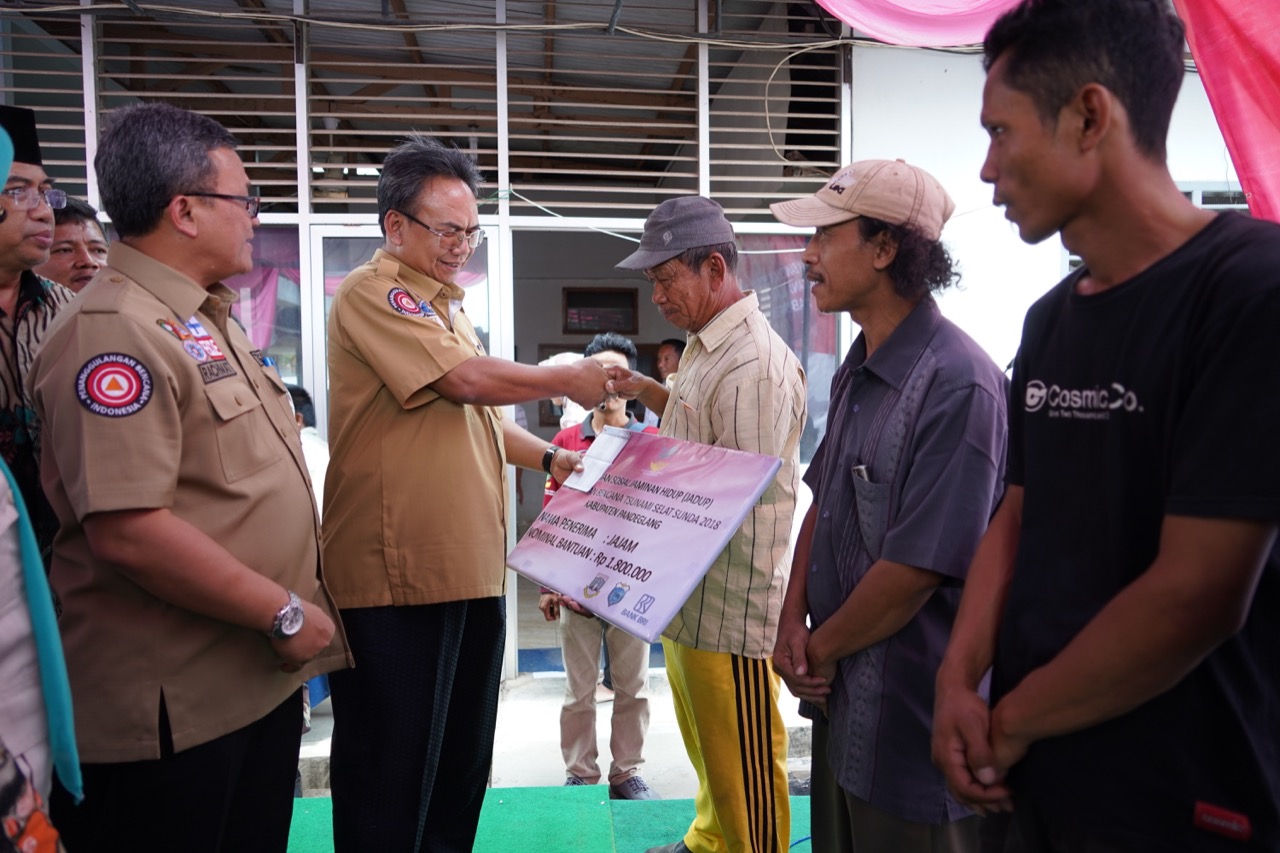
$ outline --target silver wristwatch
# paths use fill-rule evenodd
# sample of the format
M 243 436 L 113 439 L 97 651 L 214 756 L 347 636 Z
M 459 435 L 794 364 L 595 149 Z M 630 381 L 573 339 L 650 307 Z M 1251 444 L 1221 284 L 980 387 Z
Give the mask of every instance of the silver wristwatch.
M 274 639 L 287 639 L 297 634 L 304 625 L 304 612 L 300 598 L 292 591 L 288 591 L 288 601 L 275 615 L 272 628 L 268 636 Z

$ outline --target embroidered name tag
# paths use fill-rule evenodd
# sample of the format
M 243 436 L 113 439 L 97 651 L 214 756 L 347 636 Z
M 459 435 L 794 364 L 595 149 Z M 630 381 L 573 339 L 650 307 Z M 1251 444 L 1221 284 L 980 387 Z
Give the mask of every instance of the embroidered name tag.
M 235 369 L 224 359 L 210 360 L 199 365 L 199 369 L 203 380 L 206 385 L 216 381 L 237 375 Z

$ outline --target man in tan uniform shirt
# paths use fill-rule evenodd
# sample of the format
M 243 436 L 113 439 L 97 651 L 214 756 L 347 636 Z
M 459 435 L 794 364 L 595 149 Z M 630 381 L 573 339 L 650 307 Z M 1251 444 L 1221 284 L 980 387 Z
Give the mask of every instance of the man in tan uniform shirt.
M 414 137 L 388 154 L 378 184 L 379 216 L 386 243 L 368 263 L 350 273 L 336 294 L 328 323 L 331 457 L 324 503 L 324 558 L 358 666 L 330 677 L 335 725 L 331 757 L 335 850 L 339 853 L 376 850 L 471 851 L 490 767 L 503 645 L 507 463 L 567 476 L 577 463 L 577 454 L 558 450 L 502 417 L 496 406 L 566 394 L 588 408 L 604 399 L 605 370 L 591 359 L 560 367 L 532 367 L 488 357 L 462 306 L 464 293 L 454 280 L 482 239 L 475 198 L 480 175 L 470 156 L 425 137 Z
M 341 647 L 329 650 L 337 617 L 321 580 L 316 510 L 285 387 L 228 314 L 236 295 L 220 280 L 249 269 L 257 206 L 230 133 L 207 118 L 158 103 L 114 112 L 95 161 L 106 209 L 120 233 L 106 266 L 54 323 L 33 366 L 31 388 L 44 429 L 42 479 L 61 526 L 54 548 L 51 578 L 65 608 L 60 622 L 74 697 L 86 798 L 79 806 L 55 790 L 52 812 L 70 850 L 286 851 L 292 811 L 292 791 L 301 726 L 301 684 L 306 676 L 344 664 Z

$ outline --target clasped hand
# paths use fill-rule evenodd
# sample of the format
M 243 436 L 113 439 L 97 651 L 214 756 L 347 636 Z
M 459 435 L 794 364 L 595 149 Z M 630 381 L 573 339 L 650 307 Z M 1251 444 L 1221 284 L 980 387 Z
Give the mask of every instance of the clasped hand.
M 1028 745 L 1004 733 L 1001 723 L 1002 709 L 998 704 L 994 712 L 975 690 L 961 685 L 947 686 L 939 685 L 935 703 L 932 755 L 934 764 L 943 772 L 949 788 L 958 801 L 982 815 L 1013 810 L 1011 793 L 1005 781 L 1008 770 L 1024 756 Z

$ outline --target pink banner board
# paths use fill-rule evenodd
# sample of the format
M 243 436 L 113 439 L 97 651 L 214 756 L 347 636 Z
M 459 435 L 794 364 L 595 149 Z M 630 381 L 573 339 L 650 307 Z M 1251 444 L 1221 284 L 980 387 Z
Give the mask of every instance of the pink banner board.
M 541 585 L 573 598 L 595 615 L 648 642 L 654 642 L 679 610 L 774 478 L 782 463 L 777 458 L 659 436 L 608 428 L 606 434 L 621 438 L 626 443 L 586 492 L 574 489 L 571 479 L 556 494 L 508 556 L 507 566 Z M 598 438 L 591 451 L 603 445 Z

